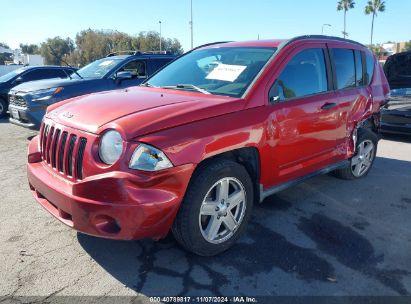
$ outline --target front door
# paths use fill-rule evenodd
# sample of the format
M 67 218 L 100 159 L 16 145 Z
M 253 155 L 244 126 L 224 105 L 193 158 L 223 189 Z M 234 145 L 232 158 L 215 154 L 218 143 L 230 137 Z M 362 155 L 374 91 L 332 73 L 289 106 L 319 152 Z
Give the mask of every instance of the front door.
M 339 116 L 338 105 L 335 100 L 336 95 L 329 84 L 329 69 L 327 65 L 327 50 L 325 45 L 319 44 L 318 47 L 308 48 L 299 51 L 295 51 L 271 88 L 269 93 L 270 105 L 273 114 L 271 123 L 277 130 L 277 139 L 272 151 L 277 174 L 275 178 L 276 182 L 285 182 L 318 170 L 334 162 L 336 155 L 336 127 Z

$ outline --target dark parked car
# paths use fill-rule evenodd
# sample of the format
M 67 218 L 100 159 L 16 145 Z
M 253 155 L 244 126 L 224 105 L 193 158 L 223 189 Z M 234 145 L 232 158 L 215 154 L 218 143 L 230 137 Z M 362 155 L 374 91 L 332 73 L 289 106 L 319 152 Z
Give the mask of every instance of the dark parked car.
M 388 102 L 382 111 L 381 131 L 385 133 L 407 134 L 411 134 L 411 52 L 404 52 L 389 57 L 384 67 L 384 70 L 391 88 L 391 96 Z
M 93 62 L 79 70 L 67 79 L 39 81 L 27 83 L 14 88 L 10 93 L 9 97 L 10 122 L 28 128 L 38 129 L 47 107 L 51 104 L 74 97 L 91 93 L 119 89 L 128 87 L 138 85 L 164 65 L 175 59 L 175 55 L 150 52 L 145 53 L 132 51 L 134 52 L 113 53 L 102 59 Z
M 23 67 L 8 73 L 0 77 L 0 118 L 6 115 L 8 107 L 8 94 L 11 89 L 16 86 L 26 82 L 45 79 L 56 78 L 66 78 L 74 72 L 73 68 L 68 67 L 46 66 L 32 66 L 28 67 Z

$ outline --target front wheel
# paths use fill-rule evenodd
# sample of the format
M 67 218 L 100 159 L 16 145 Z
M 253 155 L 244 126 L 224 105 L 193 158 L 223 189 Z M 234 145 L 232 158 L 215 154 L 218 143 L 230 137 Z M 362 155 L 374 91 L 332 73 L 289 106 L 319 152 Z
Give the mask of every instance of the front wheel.
M 251 180 L 245 168 L 239 164 L 228 160 L 217 160 L 203 165 L 195 174 L 188 188 L 180 209 L 172 228 L 173 233 L 177 241 L 185 248 L 190 251 L 202 256 L 212 256 L 227 250 L 241 236 L 250 217 L 253 204 L 253 189 Z
M 0 118 L 3 118 L 5 116 L 8 109 L 7 104 L 4 100 L 0 98 Z
M 356 146 L 356 150 L 354 156 L 350 160 L 350 164 L 349 166 L 335 171 L 335 175 L 340 178 L 349 180 L 361 178 L 367 175 L 371 169 L 373 165 L 376 156 L 378 141 L 378 137 L 371 131 L 367 129 L 359 129 L 358 132 L 358 140 Z

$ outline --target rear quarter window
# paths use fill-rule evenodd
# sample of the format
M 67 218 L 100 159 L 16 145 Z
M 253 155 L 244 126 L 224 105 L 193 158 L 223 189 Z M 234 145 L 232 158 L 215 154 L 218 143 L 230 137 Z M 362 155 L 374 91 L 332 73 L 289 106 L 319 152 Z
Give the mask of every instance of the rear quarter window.
M 366 59 L 367 77 L 367 85 L 369 85 L 370 84 L 373 77 L 375 66 L 375 59 L 374 55 L 370 52 L 366 52 Z

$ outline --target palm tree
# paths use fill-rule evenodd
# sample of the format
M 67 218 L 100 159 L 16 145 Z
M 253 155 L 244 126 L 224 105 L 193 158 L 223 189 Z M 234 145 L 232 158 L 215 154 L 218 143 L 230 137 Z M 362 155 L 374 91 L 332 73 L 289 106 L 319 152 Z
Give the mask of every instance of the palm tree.
M 373 37 L 374 25 L 374 21 L 375 17 L 377 17 L 378 12 L 384 12 L 386 7 L 385 6 L 385 1 L 377 0 L 370 0 L 365 8 L 365 14 L 368 15 L 372 14 L 372 18 L 371 35 L 371 47 L 373 44 Z
M 354 8 L 355 4 L 356 3 L 352 0 L 340 0 L 337 4 L 337 11 L 344 11 L 344 29 L 343 34 L 345 39 L 347 35 L 346 28 L 346 15 L 348 10 Z

